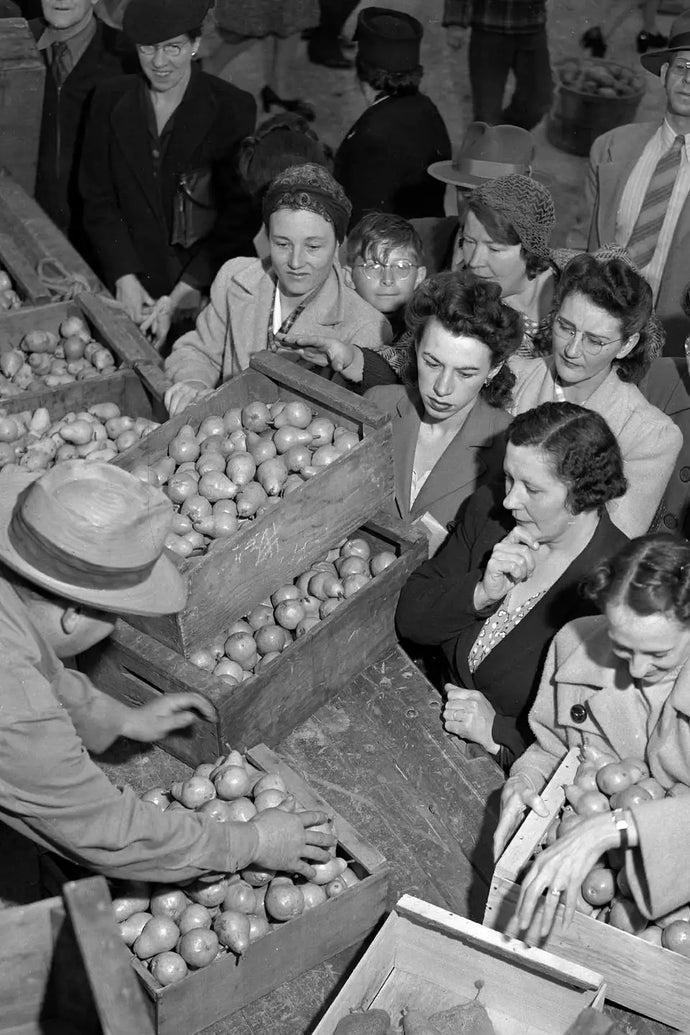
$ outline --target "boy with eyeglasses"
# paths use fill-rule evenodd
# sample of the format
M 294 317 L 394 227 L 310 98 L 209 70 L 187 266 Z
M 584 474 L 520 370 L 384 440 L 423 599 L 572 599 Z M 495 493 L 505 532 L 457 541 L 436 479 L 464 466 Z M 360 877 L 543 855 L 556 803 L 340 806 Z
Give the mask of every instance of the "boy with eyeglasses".
M 416 289 L 426 277 L 422 243 L 412 223 L 397 215 L 385 213 L 371 213 L 362 217 L 349 234 L 346 244 L 346 259 L 344 267 L 349 274 L 355 291 L 373 307 L 386 316 L 393 330 L 393 341 L 376 352 L 331 338 L 297 338 L 283 343 L 298 349 L 303 358 L 318 366 L 328 366 L 341 375 L 349 388 L 361 394 L 375 385 L 397 383 L 408 375 L 413 351 L 405 324 L 405 309 Z

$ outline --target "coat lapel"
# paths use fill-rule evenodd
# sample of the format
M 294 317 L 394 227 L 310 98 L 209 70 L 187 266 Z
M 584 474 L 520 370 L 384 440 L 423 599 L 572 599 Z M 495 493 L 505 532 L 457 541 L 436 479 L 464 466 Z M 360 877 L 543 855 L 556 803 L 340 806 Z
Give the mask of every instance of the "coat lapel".
M 397 405 L 399 419 L 393 439 L 395 486 L 395 496 L 402 519 L 407 521 L 411 519 L 410 496 L 414 457 L 419 430 L 421 401 L 416 392 L 411 396 L 406 393 Z
M 189 85 L 175 114 L 173 128 L 164 161 L 165 166 L 174 171 L 190 171 L 190 159 L 210 136 L 210 132 L 216 117 L 217 101 L 214 93 L 197 67 L 193 66 Z
M 151 161 L 146 157 L 150 152 L 149 134 L 142 106 L 141 93 L 141 79 L 137 77 L 115 105 L 111 115 L 111 123 L 113 134 L 119 145 L 124 161 L 129 165 L 153 211 L 162 219 L 160 195 L 154 179 Z
M 491 444 L 493 428 L 491 415 L 486 404 L 479 399 L 468 416 L 463 426 L 450 443 L 435 465 L 416 499 L 412 508 L 412 518 L 419 517 L 437 501 L 450 493 L 454 493 L 471 481 L 476 481 L 488 469 L 481 451 Z
M 599 240 L 602 244 L 615 239 L 616 219 L 621 197 L 630 175 L 648 141 L 654 134 L 659 126 L 654 125 L 641 127 L 641 132 L 627 154 L 623 154 L 618 160 L 602 163 L 598 168 L 599 198 L 597 217 L 597 225 Z

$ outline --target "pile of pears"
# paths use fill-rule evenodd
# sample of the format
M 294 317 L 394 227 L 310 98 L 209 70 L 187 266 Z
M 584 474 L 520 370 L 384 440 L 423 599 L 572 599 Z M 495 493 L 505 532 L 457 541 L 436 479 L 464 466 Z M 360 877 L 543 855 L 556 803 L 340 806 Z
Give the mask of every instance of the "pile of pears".
M 634 758 L 618 759 L 590 747 L 584 747 L 582 760 L 575 774 L 573 783 L 564 788 L 567 803 L 547 832 L 545 847 L 575 827 L 585 818 L 619 808 L 625 809 L 645 801 L 690 794 L 690 787 L 677 783 L 667 790 L 651 775 L 645 762 Z M 578 896 L 577 910 L 653 944 L 690 957 L 690 904 L 650 923 L 641 913 L 634 902 L 626 875 L 623 849 L 606 852 L 585 877 Z
M 242 619 L 235 622 L 207 648 L 196 650 L 190 656 L 189 661 L 234 686 L 263 669 L 279 656 L 290 644 L 307 633 L 396 560 L 396 553 L 390 549 L 373 552 L 367 538 L 355 537 L 344 540 L 294 580 L 275 591 L 267 601 L 256 606 Z
M 174 525 L 165 545 L 183 558 L 203 553 L 213 541 L 234 535 L 243 523 L 269 513 L 283 498 L 355 447 L 359 441 L 359 434 L 324 417 L 317 417 L 309 406 L 301 400 L 279 401 L 269 404 L 258 400 L 203 419 L 198 429 L 188 424 L 183 425 L 168 445 L 168 454 L 153 464 L 141 463 L 132 470 L 137 476 L 163 489 L 176 507 Z
M 403 1035 L 496 1035 L 494 1027 L 484 1005 L 478 1000 L 485 982 L 479 980 L 474 983 L 478 993 L 472 1000 L 428 1016 L 417 1008 L 409 1006 L 403 1007 L 401 1019 Z M 390 1013 L 381 1009 L 370 1009 L 366 1010 L 354 1010 L 340 1020 L 335 1029 L 333 1035 L 399 1035 L 401 1028 L 393 1024 Z
M 0 268 L 0 312 L 15 310 L 21 307 L 22 301 L 15 289 L 9 274 L 5 269 Z
M 346 892 L 360 880 L 338 845 L 327 862 L 312 865 L 316 875 L 311 881 L 250 866 L 236 874 L 213 874 L 181 887 L 122 881 L 114 893 L 113 908 L 125 943 L 162 987 L 178 982 L 191 971 L 200 969 L 231 953 L 239 960 L 251 943 L 269 934 L 277 927 Z M 280 774 L 260 772 L 239 752 L 233 751 L 211 763 L 201 763 L 188 779 L 173 784 L 171 788 L 153 787 L 141 796 L 151 807 L 166 811 L 186 809 L 209 815 L 216 822 L 248 822 L 262 810 L 278 808 L 288 811 L 301 811 Z M 331 820 L 321 828 L 337 835 Z

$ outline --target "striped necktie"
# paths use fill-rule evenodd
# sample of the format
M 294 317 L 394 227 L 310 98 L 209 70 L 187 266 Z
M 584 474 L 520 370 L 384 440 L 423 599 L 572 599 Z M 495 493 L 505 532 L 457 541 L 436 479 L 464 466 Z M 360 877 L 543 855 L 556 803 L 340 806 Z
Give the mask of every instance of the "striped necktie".
M 627 250 L 638 269 L 643 270 L 652 259 L 670 200 L 679 168 L 682 151 L 685 144 L 684 135 L 677 135 L 668 151 L 662 155 L 657 164 L 648 187 L 634 228 L 627 245 Z
M 68 44 L 63 41 L 57 41 L 52 44 L 51 63 L 51 70 L 57 86 L 61 87 L 72 70 L 72 62 L 71 55 Z

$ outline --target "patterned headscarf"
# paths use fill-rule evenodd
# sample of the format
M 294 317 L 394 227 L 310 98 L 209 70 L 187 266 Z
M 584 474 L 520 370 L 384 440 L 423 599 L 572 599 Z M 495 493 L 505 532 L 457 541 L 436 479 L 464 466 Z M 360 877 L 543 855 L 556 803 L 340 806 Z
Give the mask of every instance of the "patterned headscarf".
M 267 230 L 271 213 L 281 208 L 312 211 L 324 218 L 334 226 L 335 234 L 339 243 L 343 241 L 351 215 L 352 207 L 342 188 L 324 167 L 314 164 L 306 164 L 298 166 L 291 166 L 275 178 L 270 185 L 263 199 L 263 220 Z
M 478 201 L 509 221 L 525 250 L 549 260 L 550 256 L 549 241 L 555 225 L 555 207 L 549 190 L 535 179 L 520 174 L 513 174 L 488 181 L 475 189 L 466 198 L 470 207 L 473 201 Z

